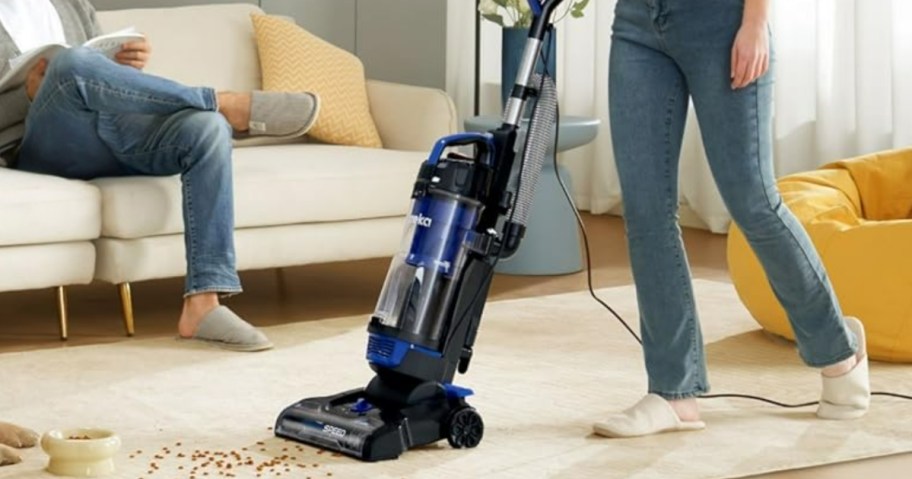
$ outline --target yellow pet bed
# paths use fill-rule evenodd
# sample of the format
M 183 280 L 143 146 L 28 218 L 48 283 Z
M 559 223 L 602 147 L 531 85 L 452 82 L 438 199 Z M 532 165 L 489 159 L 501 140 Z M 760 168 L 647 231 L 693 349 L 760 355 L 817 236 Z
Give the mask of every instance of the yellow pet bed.
M 807 230 L 823 261 L 845 314 L 858 317 L 866 326 L 868 352 L 873 359 L 897 362 L 912 362 L 912 148 L 879 153 L 829 164 L 818 170 L 784 177 L 777 182 L 784 201 Z M 733 282 L 740 297 L 757 322 L 770 332 L 794 340 L 794 336 L 783 309 L 774 296 L 763 271 L 740 230 L 732 225 L 728 239 L 728 262 Z

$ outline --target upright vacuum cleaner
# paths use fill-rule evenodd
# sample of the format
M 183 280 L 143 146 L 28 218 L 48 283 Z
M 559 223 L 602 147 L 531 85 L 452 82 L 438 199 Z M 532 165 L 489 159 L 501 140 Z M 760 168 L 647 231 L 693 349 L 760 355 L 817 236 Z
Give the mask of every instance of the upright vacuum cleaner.
M 535 16 L 512 93 L 505 108 L 502 126 L 492 132 L 457 134 L 440 139 L 422 165 L 412 193 L 411 214 L 406 222 L 401 253 L 394 257 L 368 329 L 367 361 L 376 374 L 367 386 L 330 396 L 303 399 L 281 411 L 275 426 L 275 435 L 371 461 L 395 459 L 408 449 L 446 439 L 453 448 L 472 448 L 479 444 L 485 431 L 482 417 L 466 401 L 472 390 L 452 384 L 455 372 L 466 373 L 473 354 L 473 347 L 496 262 L 515 253 L 523 236 L 538 176 L 555 135 L 557 101 L 554 84 L 547 76 L 534 75 L 546 34 L 550 34 L 552 13 L 563 0 L 528 0 Z M 527 127 L 519 128 L 528 108 L 531 112 Z

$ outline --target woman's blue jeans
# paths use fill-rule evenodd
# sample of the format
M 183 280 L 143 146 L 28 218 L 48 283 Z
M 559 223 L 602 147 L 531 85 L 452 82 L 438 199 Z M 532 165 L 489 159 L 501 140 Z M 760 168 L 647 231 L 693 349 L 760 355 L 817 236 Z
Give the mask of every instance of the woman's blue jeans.
M 236 293 L 242 290 L 235 266 L 231 128 L 217 110 L 216 94 L 211 88 L 191 88 L 114 63 L 96 51 L 84 48 L 73 48 L 60 53 L 52 60 L 26 119 L 26 130 L 18 160 L 18 169 L 78 179 L 133 175 L 164 176 L 181 174 L 187 270 L 185 289 L 187 295 L 207 292 Z
M 610 120 L 616 163 L 622 189 L 627 236 L 640 313 L 642 337 L 650 391 L 671 400 L 697 396 L 709 390 L 701 331 L 696 311 L 690 273 L 678 223 L 678 162 L 690 98 L 693 102 L 712 174 L 727 207 L 762 264 L 774 292 L 786 312 L 796 335 L 800 356 L 811 367 L 832 365 L 855 354 L 857 340 L 847 327 L 822 262 L 802 226 L 783 203 L 777 188 L 771 161 L 773 69 L 752 84 L 736 91 L 731 88 L 731 50 L 742 20 L 743 0 L 618 0 L 613 28 L 609 81 Z

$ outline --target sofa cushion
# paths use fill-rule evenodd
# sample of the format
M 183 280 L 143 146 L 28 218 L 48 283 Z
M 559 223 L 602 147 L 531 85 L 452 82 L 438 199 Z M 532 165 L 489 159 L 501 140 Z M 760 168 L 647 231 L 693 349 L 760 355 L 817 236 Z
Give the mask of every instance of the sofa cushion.
M 316 122 L 308 134 L 314 138 L 327 143 L 381 148 L 382 143 L 370 111 L 363 64 L 356 56 L 315 36 L 288 20 L 266 15 L 253 15 L 253 21 L 262 74 L 263 89 L 270 91 L 312 92 L 320 96 L 321 110 Z
M 407 211 L 411 192 L 420 165 L 427 153 L 315 144 L 299 144 L 242 148 L 234 150 L 234 183 L 236 228 L 246 228 L 376 218 L 404 215 Z M 102 192 L 104 202 L 102 236 L 128 239 L 183 232 L 181 193 L 179 177 L 137 177 L 100 179 L 93 182 Z
M 222 90 L 247 91 L 260 88 L 259 66 L 250 17 L 251 13 L 263 13 L 257 6 L 246 4 L 224 4 L 166 8 L 134 9 L 98 12 L 98 20 L 104 31 L 109 32 L 133 26 L 146 35 L 151 45 L 152 53 L 145 72 L 172 79 L 187 85 L 198 86 L 207 86 Z
M 100 194 L 96 188 L 84 182 L 69 180 L 51 176 L 33 174 L 4 168 L 0 168 L 0 239 L 0 246 L 23 245 L 88 240 L 98 238 L 101 222 Z

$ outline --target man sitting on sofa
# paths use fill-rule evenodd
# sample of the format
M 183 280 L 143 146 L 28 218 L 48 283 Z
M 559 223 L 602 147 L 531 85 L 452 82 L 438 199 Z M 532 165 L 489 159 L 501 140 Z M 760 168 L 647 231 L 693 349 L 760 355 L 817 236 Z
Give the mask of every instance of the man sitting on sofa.
M 210 88 L 189 87 L 141 72 L 151 53 L 145 40 L 125 44 L 113 61 L 99 52 L 81 47 L 67 49 L 31 68 L 25 84 L 0 94 L 0 153 L 20 170 L 80 179 L 130 175 L 181 175 L 187 270 L 183 308 L 177 328 L 181 338 L 202 340 L 230 350 L 259 351 L 273 347 L 266 336 L 219 303 L 219 295 L 236 294 L 242 290 L 235 266 L 232 173 L 232 133 L 283 135 L 307 130 L 315 121 L 319 103 L 315 95 L 303 94 L 217 92 Z M 89 0 L 4 0 L 0 5 L 0 78 L 8 69 L 8 60 L 30 49 L 52 43 L 78 45 L 101 33 Z

